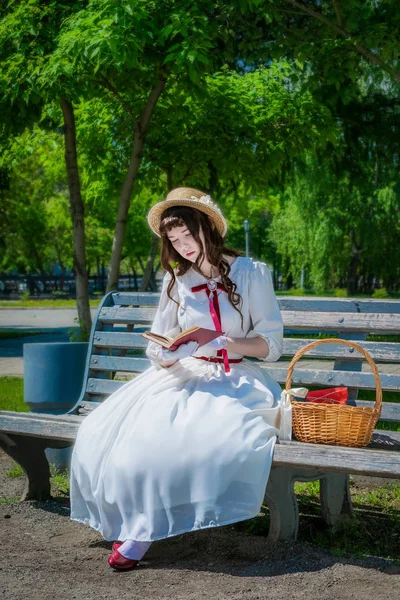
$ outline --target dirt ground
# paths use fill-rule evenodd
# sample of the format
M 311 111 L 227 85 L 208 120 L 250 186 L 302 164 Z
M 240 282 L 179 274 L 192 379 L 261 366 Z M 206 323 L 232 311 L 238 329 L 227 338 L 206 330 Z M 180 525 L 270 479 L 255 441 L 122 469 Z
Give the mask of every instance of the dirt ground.
M 240 533 L 229 526 L 183 535 L 153 544 L 137 570 L 124 573 L 115 572 L 106 564 L 111 547 L 98 533 L 80 524 L 70 521 L 68 502 L 54 502 L 44 504 L 12 502 L 0 504 L 0 540 L 2 551 L 0 562 L 0 597 L 9 600 L 85 600 L 111 598 L 122 600 L 150 599 L 199 600 L 204 598 L 237 600 L 282 600 L 286 598 L 329 600 L 363 600 L 367 598 L 394 600 L 400 599 L 400 567 L 376 556 L 363 560 L 337 558 L 321 550 L 301 542 L 276 544 L 271 548 L 263 537 Z M 11 466 L 11 460 L 0 450 L 0 498 L 11 498 L 20 495 L 24 481 L 7 477 L 6 472 Z

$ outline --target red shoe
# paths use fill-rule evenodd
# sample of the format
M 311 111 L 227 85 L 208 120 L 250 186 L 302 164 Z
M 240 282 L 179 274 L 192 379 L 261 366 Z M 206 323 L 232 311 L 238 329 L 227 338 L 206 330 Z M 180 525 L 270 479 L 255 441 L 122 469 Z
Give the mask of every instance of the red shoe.
M 126 558 L 116 550 L 108 557 L 108 564 L 116 570 L 124 571 L 134 569 L 140 561 Z
M 112 551 L 118 550 L 118 548 L 124 543 L 118 540 L 116 541 L 112 544 Z

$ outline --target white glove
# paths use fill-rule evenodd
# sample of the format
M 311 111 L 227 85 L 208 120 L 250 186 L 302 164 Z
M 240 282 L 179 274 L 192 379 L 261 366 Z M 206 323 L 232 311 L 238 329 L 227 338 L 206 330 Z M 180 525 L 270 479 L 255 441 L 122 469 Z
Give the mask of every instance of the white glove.
M 188 357 L 195 353 L 198 348 L 198 343 L 194 341 L 191 341 L 185 344 L 181 344 L 175 351 L 171 351 L 164 348 L 165 347 L 160 347 L 160 350 L 157 355 L 157 361 L 162 367 L 164 363 L 172 363 L 177 361 Z
M 204 350 L 206 354 L 210 352 L 215 352 L 221 350 L 225 348 L 228 342 L 227 337 L 223 335 L 222 335 L 201 347 L 202 351 Z

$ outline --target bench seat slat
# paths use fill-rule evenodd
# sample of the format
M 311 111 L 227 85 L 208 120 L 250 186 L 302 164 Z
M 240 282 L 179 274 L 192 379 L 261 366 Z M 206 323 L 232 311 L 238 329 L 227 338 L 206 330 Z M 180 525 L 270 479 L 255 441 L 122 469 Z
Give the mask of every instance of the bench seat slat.
M 47 421 L 61 422 L 65 421 L 66 422 L 76 421 L 78 423 L 82 422 L 82 417 L 78 415 L 66 413 L 57 415 L 49 413 L 25 412 L 21 412 L 1 410 L 0 412 L 0 416 L 2 420 L 2 423 L 4 423 L 8 417 L 14 417 L 17 415 L 21 415 L 21 418 L 36 421 L 43 419 Z M 5 418 L 5 421 L 2 419 Z
M 371 475 L 396 479 L 400 478 L 400 452 L 386 452 L 381 450 L 350 448 L 335 446 L 328 446 L 309 444 L 294 441 L 288 442 L 284 441 L 277 445 L 273 464 L 282 467 L 292 468 L 296 467 L 320 471 L 327 471 L 363 475 Z
M 296 467 L 314 470 L 338 471 L 347 473 L 387 477 L 392 478 L 400 478 L 400 456 L 399 452 L 394 452 L 371 449 L 360 449 L 341 447 L 306 444 L 293 441 L 291 442 L 282 442 L 275 446 L 273 466 Z M 15 433 L 48 439 L 53 439 L 73 442 L 76 437 L 79 425 L 83 418 L 72 415 L 54 419 L 54 415 L 37 415 L 28 418 L 26 413 L 1 412 L 0 417 L 0 425 L 1 431 L 10 434 Z M 384 434 L 389 439 L 392 432 L 379 432 L 380 437 Z M 397 436 L 393 436 L 393 444 L 397 443 Z
M 286 328 L 295 329 L 300 331 L 314 329 L 318 331 L 323 330 L 340 331 L 363 331 L 393 333 L 400 333 L 400 314 L 390 313 L 370 313 L 364 314 L 356 313 L 323 312 L 289 311 L 282 311 L 283 324 Z M 104 307 L 100 310 L 98 318 L 100 322 L 108 324 L 151 324 L 154 319 L 156 308 L 123 308 L 116 306 L 114 307 Z
M 396 300 L 385 300 L 325 298 L 283 296 L 278 296 L 277 298 L 280 309 L 292 311 L 333 312 L 374 313 L 400 313 L 400 301 Z M 160 293 L 142 292 L 117 292 L 112 294 L 115 305 L 158 306 L 160 298 Z
M 7 411 L 0 411 L 0 436 L 4 433 L 25 435 L 47 439 L 51 439 L 63 441 L 71 441 L 75 440 L 78 428 L 84 417 L 77 415 L 57 415 L 26 413 L 14 413 Z

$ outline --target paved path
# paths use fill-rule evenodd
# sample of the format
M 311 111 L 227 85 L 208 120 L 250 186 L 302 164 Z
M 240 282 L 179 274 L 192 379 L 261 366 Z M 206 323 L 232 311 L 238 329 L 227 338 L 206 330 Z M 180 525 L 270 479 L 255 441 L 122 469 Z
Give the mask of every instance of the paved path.
M 0 376 L 23 376 L 23 344 L 30 343 L 68 342 L 70 338 L 70 330 L 77 327 L 76 319 L 78 314 L 75 308 L 19 309 L 6 309 L 0 309 L 0 329 L 39 330 L 43 332 L 42 334 L 23 337 L 0 340 Z M 97 309 L 92 309 L 92 319 Z
M 68 328 L 77 326 L 77 311 L 73 308 L 57 308 L 35 309 L 8 309 L 0 310 L 0 328 L 16 328 L 51 329 Z M 92 318 L 94 318 L 97 308 L 91 309 Z
M 69 328 L 61 329 L 53 333 L 47 333 L 36 335 L 31 335 L 24 337 L 0 340 L 0 376 L 23 376 L 23 345 L 26 343 L 41 343 L 68 342 L 70 338 L 70 334 L 68 332 Z

